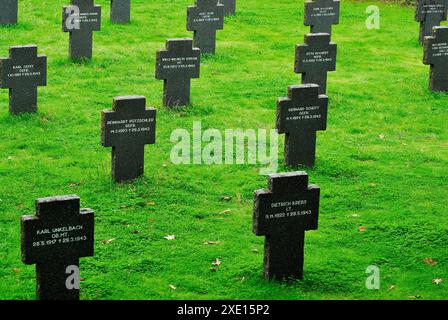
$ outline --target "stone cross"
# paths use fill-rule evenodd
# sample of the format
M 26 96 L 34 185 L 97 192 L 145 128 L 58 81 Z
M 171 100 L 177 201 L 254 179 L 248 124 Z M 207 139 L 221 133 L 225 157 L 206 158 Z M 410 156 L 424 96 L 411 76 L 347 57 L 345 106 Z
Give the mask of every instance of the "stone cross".
M 80 209 L 80 198 L 74 195 L 36 199 L 36 206 L 37 212 L 35 216 L 23 216 L 21 220 L 21 241 L 22 261 L 26 264 L 36 264 L 37 299 L 42 300 L 79 300 L 79 257 L 94 256 L 94 212 L 90 209 Z M 72 282 L 69 278 L 74 266 L 78 275 Z
M 224 14 L 227 16 L 231 15 L 235 15 L 236 11 L 236 0 L 219 0 L 219 1 L 223 6 L 224 4 Z
M 69 32 L 70 34 L 69 54 L 72 59 L 91 59 L 92 55 L 93 31 L 98 31 L 101 27 L 101 6 L 94 5 L 94 0 L 71 0 L 71 6 L 63 6 L 63 12 L 62 27 L 64 32 Z
M 319 85 L 319 94 L 326 94 L 327 72 L 336 70 L 336 62 L 337 44 L 330 42 L 330 34 L 324 33 L 317 33 L 315 34 L 309 34 L 305 35 L 305 44 L 299 44 L 296 46 L 295 63 L 295 73 L 302 73 L 302 83 L 313 83 Z
M 311 26 L 311 33 L 327 33 L 331 35 L 332 29 L 333 24 L 339 24 L 340 0 L 312 0 L 305 2 L 305 15 L 304 24 L 307 26 Z
M 423 44 L 425 36 L 432 36 L 432 30 L 434 26 L 439 26 L 441 22 L 447 19 L 448 1 L 446 0 L 417 0 L 416 4 L 415 21 L 420 22 L 419 43 Z
M 320 188 L 315 185 L 308 185 L 308 176 L 306 172 L 277 173 L 269 176 L 268 189 L 255 190 L 254 201 L 253 231 L 258 236 L 265 236 L 264 255 L 264 278 L 276 280 L 302 279 L 303 275 L 305 231 L 318 229 L 318 223 Z
M 144 148 L 146 144 L 155 144 L 156 115 L 156 109 L 146 109 L 146 98 L 142 96 L 124 96 L 113 98 L 113 111 L 105 110 L 102 113 L 102 145 L 106 147 L 112 147 L 112 176 L 115 182 L 121 182 L 130 181 L 140 176 L 144 173 Z
M 37 86 L 46 86 L 47 60 L 46 56 L 37 54 L 37 46 L 33 45 L 26 46 L 14 46 L 9 48 L 9 58 L 0 58 L 0 88 L 9 88 L 9 110 L 11 114 L 18 114 L 28 112 L 37 112 Z
M 156 60 L 156 79 L 164 80 L 164 95 L 163 102 L 164 106 L 172 107 L 189 105 L 190 101 L 190 88 L 191 78 L 199 78 L 200 72 L 200 49 L 192 47 L 194 41 L 190 39 L 170 39 L 166 41 L 166 50 L 158 50 Z
M 214 54 L 216 47 L 216 30 L 224 28 L 224 6 L 217 2 L 220 0 L 196 0 L 196 6 L 189 6 L 187 12 L 187 31 L 194 31 L 194 46 L 200 49 L 202 53 Z
M 433 36 L 425 37 L 424 44 L 424 56 L 423 63 L 430 66 L 430 79 L 429 84 L 430 90 L 437 91 L 448 91 L 448 26 L 437 26 L 433 28 Z
M 0 25 L 16 24 L 18 19 L 18 0 L 0 0 Z
M 318 94 L 318 86 L 315 84 L 305 84 L 301 85 L 288 86 L 288 98 L 279 98 L 277 104 L 277 117 L 276 128 L 279 134 L 285 134 L 285 164 L 291 166 L 301 165 L 311 167 L 315 165 L 316 135 L 316 131 L 321 130 L 326 130 L 327 121 L 328 99 L 326 95 Z
M 111 20 L 113 23 L 122 24 L 126 24 L 130 23 L 131 9 L 131 0 L 111 0 L 111 9 L 110 16 Z

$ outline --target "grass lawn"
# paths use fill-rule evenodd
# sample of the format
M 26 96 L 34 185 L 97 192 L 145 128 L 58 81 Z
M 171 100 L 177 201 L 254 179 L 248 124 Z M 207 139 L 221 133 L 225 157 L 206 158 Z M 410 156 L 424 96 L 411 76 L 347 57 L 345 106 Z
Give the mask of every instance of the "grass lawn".
M 39 87 L 39 114 L 11 117 L 8 112 L 8 90 L 0 90 L 0 299 L 35 299 L 35 267 L 22 264 L 20 257 L 20 216 L 34 213 L 35 198 L 65 194 L 78 194 L 82 205 L 95 210 L 95 257 L 81 259 L 81 299 L 448 299 L 448 192 L 447 188 L 448 158 L 448 95 L 428 91 L 429 67 L 422 64 L 423 51 L 418 42 L 418 23 L 414 21 L 414 8 L 376 2 L 381 10 L 381 29 L 367 31 L 365 8 L 374 2 L 342 1 L 340 24 L 333 29 L 333 39 L 338 45 L 337 71 L 329 73 L 328 92 L 330 101 L 327 131 L 318 133 L 317 160 L 315 169 L 307 169 L 311 182 L 321 186 L 321 205 L 319 229 L 306 234 L 304 280 L 287 284 L 266 282 L 262 277 L 263 238 L 252 235 L 253 190 L 266 187 L 267 178 L 259 174 L 260 165 L 175 165 L 170 162 L 171 132 L 178 127 L 192 131 L 193 121 L 202 121 L 202 129 L 271 129 L 275 127 L 276 98 L 286 95 L 288 85 L 300 84 L 300 76 L 293 72 L 295 46 L 309 29 L 303 25 L 303 3 L 289 0 L 239 0 L 237 16 L 226 18 L 224 30 L 218 31 L 217 55 L 202 57 L 201 78 L 192 80 L 192 106 L 179 112 L 162 108 L 163 82 L 154 79 L 156 50 L 164 48 L 166 39 L 193 36 L 186 29 L 186 7 L 194 0 L 133 0 L 132 24 L 126 26 L 112 25 L 109 20 L 110 1 L 96 0 L 103 8 L 103 30 L 94 34 L 94 59 L 89 63 L 75 64 L 68 60 L 68 34 L 61 31 L 61 8 L 68 0 L 21 0 L 20 5 L 20 25 L 0 28 L 0 56 L 7 56 L 9 45 L 38 44 L 39 52 L 48 56 L 48 87 Z M 110 181 L 111 149 L 100 146 L 100 112 L 111 108 L 113 96 L 146 95 L 148 105 L 158 108 L 157 144 L 146 146 L 145 176 L 131 184 L 117 185 Z M 367 290 L 365 269 L 370 265 L 379 266 L 381 273 L 381 290 Z M 210 270 L 216 257 L 223 261 L 214 273 Z M 283 140 L 282 136 L 278 154 L 283 163 Z M 280 165 L 279 172 L 297 170 Z M 175 241 L 164 240 L 165 235 L 176 235 Z M 437 263 L 424 263 L 425 258 L 431 258 Z M 220 243 L 206 245 L 207 240 Z M 433 279 L 444 279 L 439 285 Z

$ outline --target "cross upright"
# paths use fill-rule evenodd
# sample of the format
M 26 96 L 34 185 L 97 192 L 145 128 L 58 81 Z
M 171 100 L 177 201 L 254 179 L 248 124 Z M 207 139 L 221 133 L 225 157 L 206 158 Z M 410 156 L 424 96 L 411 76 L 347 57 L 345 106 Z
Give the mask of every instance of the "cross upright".
M 335 25 L 339 23 L 340 5 L 340 0 L 311 0 L 305 2 L 305 15 L 304 24 L 311 27 L 311 33 L 327 33 L 331 35 L 332 31 L 332 25 L 335 24 Z
M 433 27 L 439 26 L 441 22 L 447 19 L 448 1 L 446 0 L 417 0 L 416 4 L 415 19 L 418 22 L 420 22 L 420 26 L 419 39 L 420 44 L 423 44 L 425 36 L 431 36 Z
M 429 89 L 435 91 L 448 91 L 448 26 L 438 26 L 433 28 L 433 36 L 425 37 L 424 46 L 424 56 L 423 63 L 430 66 L 430 74 Z
M 38 55 L 37 46 L 33 45 L 25 46 L 12 46 L 9 50 L 9 58 L 0 58 L 0 88 L 9 88 L 9 110 L 11 114 L 18 114 L 28 112 L 37 112 L 37 86 L 46 86 L 47 76 L 46 78 L 47 68 L 47 57 L 43 55 Z
M 36 264 L 37 299 L 42 300 L 79 300 L 79 281 L 68 287 L 68 280 L 70 267 L 75 267 L 79 270 L 79 257 L 94 256 L 94 212 L 90 209 L 80 209 L 80 198 L 74 195 L 36 199 L 36 216 L 23 216 L 21 220 L 21 243 L 22 261 L 26 264 Z
M 295 61 L 295 73 L 302 73 L 302 83 L 313 83 L 319 85 L 319 94 L 326 94 L 327 78 L 327 71 L 336 71 L 336 62 L 337 44 L 330 42 L 330 34 L 326 33 L 317 33 L 315 34 L 309 34 L 305 35 L 305 44 L 299 44 L 296 46 Z
M 131 9 L 131 0 L 111 0 L 111 9 L 110 16 L 111 20 L 113 23 L 122 24 L 126 24 L 130 23 Z
M 179 106 L 184 106 L 190 104 L 190 94 L 191 78 L 199 78 L 200 72 L 200 49 L 193 47 L 193 39 L 170 39 L 166 41 L 166 50 L 157 50 L 156 65 L 156 79 L 164 80 L 164 91 L 163 102 L 164 106 L 172 107 Z
M 146 98 L 142 96 L 122 96 L 113 99 L 113 110 L 104 110 L 102 113 L 102 145 L 106 147 L 112 147 L 112 168 L 111 172 L 113 180 L 117 182 L 131 181 L 140 176 L 144 173 L 144 148 L 146 144 L 155 144 L 156 116 L 156 109 L 150 108 L 146 110 Z
M 18 0 L 0 0 L 0 25 L 3 25 L 16 24 L 18 19 Z
M 231 15 L 235 15 L 236 11 L 236 0 L 219 0 L 219 1 L 223 6 L 224 4 L 224 14 L 227 16 Z
M 326 130 L 328 105 L 328 96 L 318 93 L 318 86 L 314 84 L 305 84 L 301 85 L 288 86 L 288 98 L 279 98 L 277 102 L 277 112 L 276 129 L 279 134 L 285 134 L 285 164 L 291 166 L 304 165 L 302 166 L 313 167 L 315 163 L 316 143 L 316 131 L 322 130 Z
M 253 232 L 258 236 L 265 236 L 264 255 L 264 277 L 271 280 L 303 279 L 304 249 L 305 231 L 318 229 L 318 224 L 320 189 L 317 185 L 308 185 L 308 176 L 306 172 L 276 173 L 269 176 L 268 188 L 255 191 L 254 197 Z
M 94 0 L 71 0 L 71 6 L 63 6 L 63 12 L 62 27 L 64 32 L 70 32 L 69 52 L 71 59 L 91 59 L 92 55 L 93 31 L 98 31 L 101 27 L 101 6 L 97 5 L 94 5 Z
M 194 46 L 200 49 L 202 53 L 214 54 L 216 47 L 216 30 L 224 28 L 224 6 L 216 0 L 196 0 L 196 6 L 189 6 L 187 12 L 187 31 L 194 31 Z

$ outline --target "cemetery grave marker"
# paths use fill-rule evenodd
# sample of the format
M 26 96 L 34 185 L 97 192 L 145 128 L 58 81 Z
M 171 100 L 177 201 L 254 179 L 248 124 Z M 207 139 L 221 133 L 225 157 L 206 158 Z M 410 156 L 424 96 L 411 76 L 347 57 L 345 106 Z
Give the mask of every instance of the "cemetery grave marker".
M 110 17 L 112 22 L 115 23 L 122 24 L 126 24 L 130 23 L 131 7 L 131 0 L 111 0 L 111 10 Z
M 446 0 L 417 0 L 416 5 L 415 20 L 420 23 L 419 43 L 423 44 L 425 36 L 431 36 L 433 27 L 439 26 L 441 22 L 447 19 L 448 1 Z
M 316 84 L 305 84 L 301 85 L 288 86 L 288 98 L 279 98 L 277 104 L 277 115 L 276 128 L 279 134 L 285 133 L 285 164 L 292 166 L 301 165 L 311 167 L 315 165 L 316 139 L 316 131 L 321 130 L 326 130 L 328 105 L 328 97 L 318 93 L 319 89 Z
M 324 33 L 318 33 L 316 34 L 309 34 L 305 35 L 305 44 L 299 44 L 296 46 L 295 63 L 295 73 L 302 73 L 302 83 L 313 83 L 319 85 L 319 94 L 326 94 L 327 72 L 336 70 L 336 62 L 337 44 L 330 42 L 330 34 Z
M 438 26 L 433 28 L 433 36 L 425 37 L 424 46 L 424 58 L 423 60 L 424 64 L 430 65 L 430 77 L 429 86 L 432 91 L 448 91 L 448 26 L 444 26 L 442 27 Z
M 236 0 L 219 0 L 219 1 L 223 6 L 224 4 L 224 13 L 226 16 L 231 15 L 235 15 L 236 11 Z
M 46 78 L 47 61 L 47 57 L 43 55 L 38 55 L 37 45 L 28 45 L 26 46 L 12 46 L 9 50 L 9 58 L 0 58 L 0 88 L 9 88 L 9 110 L 11 114 L 18 114 L 28 112 L 37 112 L 37 86 L 46 86 L 47 76 Z
M 199 78 L 200 72 L 200 49 L 193 47 L 193 39 L 170 39 L 166 41 L 166 50 L 157 50 L 156 65 L 156 79 L 164 80 L 164 93 L 163 104 L 168 107 L 183 106 L 188 105 L 190 101 L 190 94 L 191 78 Z
M 69 49 L 69 54 L 72 59 L 91 59 L 92 55 L 93 31 L 98 31 L 101 27 L 101 6 L 95 5 L 93 0 L 71 0 L 71 6 L 63 6 L 63 18 L 62 27 L 64 32 L 70 32 Z
M 194 46 L 200 49 L 202 53 L 214 54 L 216 47 L 216 30 L 224 28 L 224 6 L 217 1 L 219 0 L 196 0 L 196 6 L 189 6 L 187 12 L 187 31 L 194 31 Z
M 264 277 L 270 280 L 287 280 L 292 278 L 303 279 L 304 247 L 305 231 L 318 229 L 318 223 L 320 188 L 315 185 L 308 185 L 308 176 L 306 172 L 270 174 L 268 189 L 255 190 L 254 202 L 253 232 L 258 236 L 265 236 L 264 257 Z
M 340 0 L 312 0 L 305 2 L 305 13 L 304 24 L 307 26 L 311 26 L 311 33 L 327 33 L 331 35 L 332 29 L 332 24 L 339 24 L 340 4 Z
M 79 257 L 94 256 L 94 212 L 90 209 L 80 209 L 80 198 L 74 195 L 36 199 L 36 216 L 23 216 L 21 220 L 21 241 L 22 261 L 26 264 L 36 264 L 37 299 L 42 300 L 79 300 L 79 283 L 73 284 L 76 288 L 70 288 L 67 284 L 67 278 L 71 275 L 67 271 L 69 267 L 74 266 L 79 269 Z
M 16 24 L 18 19 L 18 0 L 0 0 L 0 25 Z
M 119 182 L 130 181 L 142 175 L 144 171 L 144 148 L 146 144 L 155 144 L 156 110 L 152 108 L 146 109 L 146 98 L 142 96 L 123 96 L 113 98 L 113 110 L 104 110 L 102 113 L 102 145 L 106 147 L 112 147 L 112 168 L 111 173 L 114 181 Z

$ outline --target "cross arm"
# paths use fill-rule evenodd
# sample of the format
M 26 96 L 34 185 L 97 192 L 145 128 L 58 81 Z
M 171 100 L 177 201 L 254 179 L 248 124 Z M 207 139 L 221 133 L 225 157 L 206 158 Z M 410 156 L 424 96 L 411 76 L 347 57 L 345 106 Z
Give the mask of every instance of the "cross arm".
M 432 52 L 432 44 L 434 43 L 435 39 L 433 36 L 426 36 L 424 39 L 424 43 L 423 45 L 424 49 L 423 64 L 428 65 L 432 64 L 432 62 L 433 62 L 431 58 Z
M 284 97 L 277 99 L 276 125 L 276 129 L 279 134 L 287 133 L 286 132 L 286 116 L 288 108 L 291 106 L 291 100 L 288 98 Z

